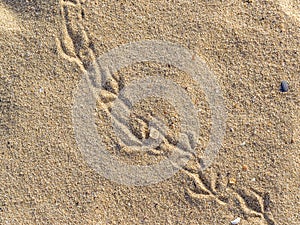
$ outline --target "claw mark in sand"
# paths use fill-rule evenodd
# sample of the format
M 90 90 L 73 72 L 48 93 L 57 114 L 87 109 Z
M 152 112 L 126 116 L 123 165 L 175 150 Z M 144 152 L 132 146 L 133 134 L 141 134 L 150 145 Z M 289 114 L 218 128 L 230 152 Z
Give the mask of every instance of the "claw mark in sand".
M 92 48 L 91 49 L 92 44 L 82 24 L 83 17 L 82 10 L 82 5 L 83 1 L 79 2 L 78 0 L 70 0 L 68 1 L 60 0 L 60 11 L 62 18 L 62 25 L 60 37 L 56 39 L 57 49 L 61 56 L 68 60 L 77 64 L 81 70 L 81 71 L 85 73 L 86 75 L 88 70 L 90 74 L 94 74 L 94 76 L 89 78 L 93 81 L 93 86 L 98 87 L 101 83 L 99 74 L 100 70 L 96 60 L 95 54 Z
M 230 201 L 238 203 L 237 205 L 242 212 L 245 219 L 253 217 L 258 218 L 263 221 L 269 225 L 275 225 L 276 223 L 273 217 L 272 213 L 270 209 L 270 197 L 269 193 L 262 193 L 252 188 L 248 189 L 236 189 L 227 183 L 225 177 L 218 174 L 213 173 L 210 180 L 205 173 L 200 170 L 196 171 L 190 169 L 187 167 L 182 170 L 193 180 L 194 184 L 194 188 L 186 188 L 186 192 L 188 196 L 192 199 L 206 199 L 213 200 L 222 205 L 228 206 Z M 200 168 L 200 165 L 197 167 Z

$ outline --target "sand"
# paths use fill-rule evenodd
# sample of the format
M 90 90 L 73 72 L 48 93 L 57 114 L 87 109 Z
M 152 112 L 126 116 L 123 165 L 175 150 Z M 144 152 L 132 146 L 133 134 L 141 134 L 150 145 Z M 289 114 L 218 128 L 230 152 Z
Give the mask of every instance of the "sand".
M 0 224 L 228 224 L 239 216 L 241 225 L 263 224 L 267 225 L 280 224 L 298 225 L 300 221 L 300 138 L 300 19 L 299 0 L 270 0 L 266 1 L 244 0 L 221 1 L 217 0 L 136 1 L 62 0 L 58 1 L 36 0 L 23 1 L 0 0 L 0 161 Z M 99 153 L 81 149 L 82 141 L 92 147 L 100 137 L 107 152 L 127 165 L 147 166 L 162 162 L 174 152 L 184 149 L 175 147 L 183 129 L 192 134 L 194 126 L 196 141 L 189 137 L 184 143 L 195 150 L 185 166 L 181 167 L 167 179 L 162 171 L 157 172 L 161 181 L 139 186 L 127 185 L 102 173 L 103 168 L 97 167 Z M 104 71 L 99 68 L 103 54 L 126 44 L 145 42 L 152 40 L 174 43 L 192 53 L 186 57 L 169 50 L 170 58 L 186 60 L 201 66 L 203 74 L 213 74 L 216 82 L 200 83 L 191 78 L 191 74 L 173 65 L 155 62 L 139 62 L 121 68 L 117 71 Z M 160 90 L 165 96 L 178 96 L 167 100 L 164 96 L 142 97 L 145 92 L 136 90 L 127 98 L 141 97 L 140 101 L 133 105 L 126 124 L 118 115 L 130 108 L 129 102 L 123 110 L 116 108 L 116 100 L 120 98 L 123 89 L 134 83 L 133 89 L 141 84 L 141 80 L 149 78 L 156 82 L 148 81 L 142 84 L 163 85 L 167 79 L 184 93 Z M 223 140 L 210 165 L 203 170 L 204 155 L 213 130 L 214 110 L 208 96 L 216 96 L 218 92 L 208 92 L 210 85 L 218 86 L 223 97 L 223 106 L 216 111 L 220 116 L 225 108 L 226 116 Z M 286 80 L 290 86 L 288 92 L 283 93 L 279 91 L 281 80 Z M 146 148 L 128 146 L 128 140 L 134 140 Z M 90 88 L 80 89 L 82 82 L 88 77 Z M 196 113 L 183 102 L 188 98 Z M 125 165 L 118 173 L 129 174 Z M 92 71 L 106 75 L 104 81 Z M 153 46 L 149 45 L 142 56 L 146 56 Z M 80 115 L 77 126 L 73 115 Z M 144 177 L 143 184 L 155 177 Z M 118 58 L 111 65 L 116 65 L 122 61 Z M 182 121 L 186 121 L 187 127 L 181 128 Z M 157 119 L 154 125 L 149 124 L 153 118 Z M 117 121 L 117 132 L 114 128 L 113 121 Z M 90 124 L 96 129 L 89 133 Z M 142 53 L 138 51 L 134 57 L 140 57 Z M 181 117 L 179 107 L 184 109 Z M 123 139 L 117 136 L 121 131 Z M 192 122 L 196 117 L 199 123 Z M 138 175 L 143 178 L 143 171 Z M 153 141 L 149 146 L 147 140 Z

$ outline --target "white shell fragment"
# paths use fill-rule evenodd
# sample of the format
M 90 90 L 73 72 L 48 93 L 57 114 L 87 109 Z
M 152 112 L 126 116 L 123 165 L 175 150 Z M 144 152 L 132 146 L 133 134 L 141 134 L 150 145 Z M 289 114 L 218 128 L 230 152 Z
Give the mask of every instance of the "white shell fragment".
M 235 220 L 231 221 L 231 224 L 235 225 L 240 223 L 241 219 L 240 217 L 237 217 Z

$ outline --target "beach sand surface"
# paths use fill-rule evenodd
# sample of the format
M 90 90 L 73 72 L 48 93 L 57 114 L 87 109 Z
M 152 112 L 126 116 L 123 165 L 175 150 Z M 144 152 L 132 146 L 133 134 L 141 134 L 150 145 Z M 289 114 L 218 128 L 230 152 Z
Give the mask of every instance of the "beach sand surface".
M 237 217 L 241 217 L 241 225 L 263 224 L 268 225 L 281 224 L 300 225 L 300 150 L 300 17 L 299 0 L 270 0 L 266 1 L 246 0 L 221 1 L 217 0 L 190 0 L 120 1 L 97 0 L 23 1 L 0 0 L 0 224 L 228 224 Z M 132 186 L 119 183 L 105 177 L 91 166 L 79 146 L 74 127 L 74 98 L 83 79 L 99 66 L 98 58 L 115 48 L 131 43 L 156 40 L 175 44 L 190 51 L 196 59 L 201 59 L 215 77 L 224 99 L 223 107 L 226 111 L 225 134 L 221 147 L 211 165 L 206 170 L 201 169 L 202 158 L 210 139 L 213 118 L 206 90 L 187 73 L 172 65 L 155 62 L 137 62 L 107 75 L 105 85 L 96 79 L 90 82 L 105 87 L 101 92 L 97 87 L 93 93 L 96 98 L 94 114 L 96 130 L 107 151 L 129 165 L 151 165 L 163 160 L 173 152 L 181 131 L 180 122 L 184 120 L 178 113 L 178 109 L 162 96 L 145 98 L 131 107 L 130 124 L 120 123 L 128 126 L 124 134 L 141 141 L 147 137 L 158 138 L 157 130 L 148 128 L 152 117 L 159 118 L 168 128 L 162 145 L 144 150 L 121 143 L 113 127 L 112 111 L 114 103 L 123 89 L 142 79 L 151 78 L 157 81 L 156 86 L 166 78 L 186 93 L 197 112 L 199 136 L 195 148 L 195 153 L 188 163 L 172 176 L 160 182 L 144 186 Z M 279 89 L 282 80 L 288 81 L 289 91 L 283 93 Z M 140 96 L 142 92 L 135 91 L 130 97 Z M 191 116 L 193 111 L 185 110 L 187 116 Z M 87 125 L 82 122 L 82 129 Z

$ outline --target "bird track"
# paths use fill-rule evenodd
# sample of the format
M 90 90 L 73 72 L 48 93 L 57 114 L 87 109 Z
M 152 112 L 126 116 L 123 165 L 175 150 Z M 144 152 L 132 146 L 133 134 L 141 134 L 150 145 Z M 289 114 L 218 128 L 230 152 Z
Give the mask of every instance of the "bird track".
M 194 165 L 193 170 L 187 166 L 181 170 L 186 174 L 192 179 L 193 183 L 192 188 L 189 187 L 185 188 L 187 194 L 191 199 L 195 200 L 208 199 L 212 201 L 216 201 L 218 204 L 229 207 L 231 202 L 236 202 L 242 213 L 244 218 L 247 220 L 247 218 L 255 217 L 259 218 L 264 221 L 269 225 L 275 225 L 276 223 L 273 217 L 270 207 L 270 194 L 260 192 L 252 188 L 235 188 L 235 185 L 229 184 L 228 179 L 224 176 L 218 172 L 212 172 L 209 177 L 208 172 L 204 172 L 199 169 L 195 171 L 195 167 Z M 200 168 L 200 163 L 196 167 L 196 168 Z M 197 159 L 197 162 L 200 162 L 199 159 Z
M 56 38 L 57 49 L 59 54 L 64 58 L 71 62 L 75 62 L 84 74 L 88 74 L 92 85 L 95 88 L 104 87 L 94 96 L 101 101 L 106 113 L 110 113 L 112 103 L 117 97 L 124 84 L 122 77 L 112 73 L 109 68 L 99 68 L 97 61 L 95 52 L 92 48 L 93 44 L 90 40 L 82 24 L 83 19 L 82 6 L 85 0 L 60 0 L 60 10 L 62 21 L 61 33 Z M 235 201 L 243 213 L 244 218 L 255 217 L 265 221 L 269 225 L 275 225 L 276 223 L 270 209 L 270 197 L 269 193 L 262 193 L 253 189 L 236 189 L 226 183 L 226 179 L 219 173 L 213 173 L 210 177 L 200 169 L 195 171 L 186 167 L 181 170 L 192 179 L 194 184 L 194 188 L 186 187 L 185 189 L 187 194 L 190 198 L 195 200 L 208 199 L 216 202 L 221 205 L 226 206 L 230 205 L 230 200 Z M 196 162 L 200 162 L 200 158 L 196 158 Z M 102 80 L 106 80 L 104 84 L 101 83 Z

